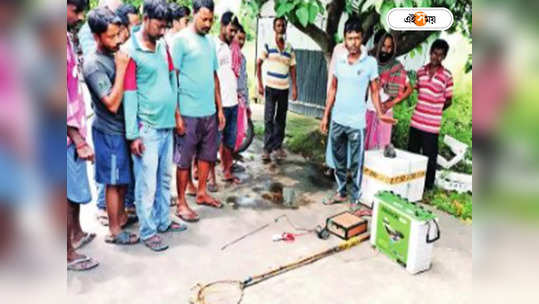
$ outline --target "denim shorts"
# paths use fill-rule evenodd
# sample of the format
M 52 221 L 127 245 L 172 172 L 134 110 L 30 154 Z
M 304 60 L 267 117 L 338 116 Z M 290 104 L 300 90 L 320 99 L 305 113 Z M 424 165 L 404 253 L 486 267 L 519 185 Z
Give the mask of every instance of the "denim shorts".
M 124 135 L 116 135 L 104 133 L 94 127 L 92 130 L 92 135 L 94 143 L 95 153 L 95 179 L 97 183 L 108 185 L 126 185 L 132 183 L 132 170 L 129 147 Z
M 87 161 L 79 159 L 76 153 L 75 146 L 72 144 L 67 147 L 67 157 L 66 155 L 67 162 L 66 171 L 67 183 L 66 187 L 67 193 L 67 199 L 71 202 L 81 204 L 85 204 L 91 202 L 91 195 L 87 171 Z

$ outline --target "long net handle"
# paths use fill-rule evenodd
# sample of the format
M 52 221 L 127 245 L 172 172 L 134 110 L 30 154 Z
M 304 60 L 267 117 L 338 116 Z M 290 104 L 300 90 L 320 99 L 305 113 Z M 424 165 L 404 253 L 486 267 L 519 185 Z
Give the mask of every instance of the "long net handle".
M 262 274 L 254 276 L 249 278 L 243 282 L 244 287 L 252 286 L 268 279 L 278 275 L 289 271 L 305 265 L 313 263 L 327 256 L 349 249 L 359 244 L 368 239 L 370 236 L 367 232 L 359 236 L 354 237 L 347 241 L 342 243 L 339 245 L 316 254 L 305 258 L 293 263 L 286 265 L 280 267 Z

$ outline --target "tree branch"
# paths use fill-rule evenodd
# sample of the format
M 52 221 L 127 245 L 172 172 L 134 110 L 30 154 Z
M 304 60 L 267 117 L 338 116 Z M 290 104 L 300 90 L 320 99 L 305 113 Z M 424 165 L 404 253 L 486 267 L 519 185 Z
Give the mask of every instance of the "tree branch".
M 318 27 L 312 24 L 308 24 L 307 27 L 303 27 L 299 22 L 292 22 L 295 27 L 299 30 L 307 35 L 317 43 L 324 52 L 328 52 L 330 45 L 330 40 L 331 40 L 328 35 L 328 34 Z
M 396 36 L 397 44 L 396 55 L 399 56 L 405 54 L 409 52 L 420 44 L 427 40 L 427 38 L 434 32 L 424 31 L 396 31 L 392 33 Z
M 360 14 L 360 20 L 362 20 L 362 27 L 364 31 L 363 40 L 365 42 L 367 42 L 371 37 L 374 33 L 374 27 L 379 21 L 380 15 L 373 9 Z
M 330 40 L 328 44 L 328 50 L 322 49 L 326 52 L 331 53 L 335 45 L 335 41 L 334 37 L 338 30 L 339 23 L 345 8 L 346 2 L 345 0 L 334 0 L 327 5 L 327 15 L 328 15 L 327 19 L 326 32 Z

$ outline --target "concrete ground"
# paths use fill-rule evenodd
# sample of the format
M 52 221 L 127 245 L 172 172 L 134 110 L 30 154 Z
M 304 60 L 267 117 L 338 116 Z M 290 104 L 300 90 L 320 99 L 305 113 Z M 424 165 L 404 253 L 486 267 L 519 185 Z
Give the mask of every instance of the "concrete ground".
M 327 217 L 345 210 L 347 205 L 325 206 L 320 202 L 333 192 L 333 183 L 321 175 L 320 167 L 292 154 L 284 161 L 265 165 L 260 162 L 262 143 L 256 140 L 245 155 L 247 172 L 240 176 L 247 182 L 240 186 L 225 186 L 221 181 L 217 197 L 224 201 L 234 202 L 234 207 L 230 204 L 221 210 L 194 206 L 194 199 L 188 198 L 201 217 L 200 223 L 190 224 L 187 232 L 163 235 L 170 248 L 162 253 L 154 253 L 141 244 L 129 248 L 105 244 L 104 239 L 109 229 L 100 225 L 95 218 L 96 208 L 94 204 L 83 207 L 81 217 L 84 230 L 98 233 L 97 239 L 80 251 L 99 260 L 100 267 L 85 273 L 68 272 L 68 292 L 74 303 L 188 303 L 195 284 L 227 279 L 241 280 L 310 255 L 339 244 L 341 240 L 333 236 L 324 242 L 313 234 L 301 236 L 291 243 L 272 241 L 272 235 L 295 230 L 285 221 L 271 222 L 280 215 L 286 214 L 295 225 L 306 228 L 322 225 Z M 470 303 L 472 287 L 472 227 L 444 213 L 433 211 L 439 216 L 441 239 L 434 244 L 432 269 L 419 275 L 411 275 L 366 243 L 245 289 L 243 304 L 287 303 Z M 294 188 L 300 205 L 298 209 L 289 209 L 264 199 L 263 194 L 275 183 Z M 222 251 L 221 247 L 228 242 L 267 223 L 273 223 L 267 228 Z M 255 118 L 261 117 L 259 107 L 255 107 Z M 172 215 L 176 208 L 171 208 Z

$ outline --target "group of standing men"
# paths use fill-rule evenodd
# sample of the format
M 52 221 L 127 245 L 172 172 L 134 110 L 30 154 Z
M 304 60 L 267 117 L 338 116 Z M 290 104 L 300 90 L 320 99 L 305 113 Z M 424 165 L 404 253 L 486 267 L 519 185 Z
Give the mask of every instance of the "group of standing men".
M 337 192 L 329 203 L 336 203 L 348 200 L 358 206 L 361 196 L 361 188 L 363 173 L 364 151 L 371 149 L 384 148 L 390 144 L 392 127 L 397 121 L 393 119 L 393 107 L 410 96 L 413 90 L 403 65 L 396 59 L 397 49 L 397 40 L 393 34 L 382 33 L 375 36 L 375 47 L 369 52 L 363 44 L 363 31 L 360 20 L 356 17 L 350 17 L 344 25 L 344 43 L 337 45 L 334 50 L 330 66 L 326 106 L 320 128 L 325 135 L 329 133 L 326 155 L 327 165 L 333 169 L 337 183 Z M 415 107 L 410 126 L 408 150 L 415 153 L 422 153 L 428 157 L 425 186 L 429 191 L 434 186 L 438 148 L 438 135 L 440 130 L 443 111 L 452 104 L 453 82 L 451 72 L 442 65 L 450 47 L 445 40 L 437 39 L 430 47 L 430 62 L 418 70 L 415 88 L 418 92 L 418 102 Z M 347 191 L 348 173 L 352 176 L 350 198 Z
M 129 14 L 138 12 L 124 6 L 113 8 L 109 4 L 88 12 L 87 21 L 79 33 L 83 54 L 81 76 L 78 67 L 79 62 L 71 34 L 67 34 L 67 82 L 68 86 L 67 111 L 68 134 L 67 139 L 68 270 L 87 270 L 97 266 L 98 262 L 75 251 L 91 241 L 96 235 L 83 232 L 79 224 L 80 205 L 91 201 L 90 191 L 85 161 L 95 161 L 95 181 L 100 184 L 110 232 L 105 242 L 121 245 L 137 244 L 140 240 L 151 250 L 160 251 L 168 248 L 161 237 L 161 233 L 185 231 L 186 226 L 171 220 L 169 211 L 172 162 L 177 166 L 178 217 L 189 222 L 198 221 L 198 216 L 189 206 L 185 198 L 186 194 L 195 195 L 197 204 L 220 208 L 222 203 L 208 194 L 207 181 L 211 171 L 215 180 L 215 165 L 219 149 L 225 181 L 241 183 L 232 173 L 232 155 L 237 146 L 237 120 L 239 108 L 249 113 L 245 56 L 241 53 L 246 33 L 230 11 L 222 15 L 220 35 L 214 38 L 208 35 L 214 20 L 214 4 L 212 0 L 193 0 L 193 19 L 191 23 L 190 10 L 162 0 L 146 0 L 143 6 L 142 23 L 138 24 Z M 91 95 L 95 118 L 91 127 L 94 151 L 86 140 L 86 119 L 85 106 L 79 85 L 82 76 Z M 88 0 L 67 0 L 67 19 L 69 29 L 81 21 L 88 4 Z M 198 187 L 189 189 L 192 166 L 197 167 Z M 140 236 L 123 230 L 138 219 Z M 126 212 L 126 204 L 134 202 L 136 217 Z M 94 40 L 84 44 L 84 32 L 89 30 Z
M 159 233 L 184 231 L 187 226 L 171 220 L 169 211 L 172 162 L 177 166 L 177 216 L 186 222 L 196 222 L 200 218 L 188 205 L 186 195 L 193 195 L 197 204 L 220 208 L 223 204 L 209 194 L 209 190 L 216 190 L 215 165 L 219 152 L 225 181 L 237 184 L 242 182 L 232 172 L 233 154 L 238 144 L 238 113 L 244 110 L 249 113 L 245 56 L 240 52 L 246 37 L 244 30 L 231 12 L 222 14 L 219 37 L 208 36 L 214 20 L 214 4 L 212 0 L 193 0 L 193 21 L 189 9 L 167 4 L 165 0 L 146 0 L 143 6 L 142 23 L 138 24 L 137 11 L 127 5 L 119 8 L 101 7 L 90 11 L 87 22 L 78 36 L 82 45 L 85 31 L 93 36 L 96 48 L 83 47 L 84 61 L 82 73 L 91 95 L 95 116 L 92 128 L 93 150 L 86 140 L 86 122 L 85 107 L 79 86 L 78 60 L 72 38 L 67 33 L 67 142 L 68 270 L 87 270 L 97 266 L 98 262 L 75 251 L 93 239 L 95 235 L 83 232 L 79 223 L 80 205 L 91 201 L 85 161 L 95 161 L 95 181 L 102 185 L 102 208 L 106 209 L 110 234 L 106 239 L 108 243 L 126 245 L 136 244 L 141 240 L 150 250 L 159 251 L 168 249 Z M 352 203 L 359 200 L 365 150 L 372 147 L 381 147 L 389 143 L 393 121 L 391 108 L 409 96 L 412 90 L 405 69 L 395 58 L 397 46 L 394 36 L 388 35 L 379 38 L 379 45 L 370 56 L 363 44 L 363 31 L 360 20 L 351 16 L 344 26 L 344 43 L 335 47 L 329 75 L 328 95 L 325 112 L 320 126 L 323 133 L 329 133 L 327 161 L 334 170 L 338 188 L 334 201 L 347 200 L 347 171 L 352 173 Z M 260 94 L 265 95 L 265 128 L 263 161 L 269 161 L 273 152 L 278 159 L 287 157 L 283 149 L 290 83 L 292 88 L 292 100 L 297 99 L 295 51 L 286 39 L 286 19 L 277 17 L 273 23 L 275 38 L 265 44 L 257 63 L 257 75 Z M 453 85 L 451 75 L 440 63 L 447 56 L 448 44 L 438 39 L 431 48 L 431 62 L 419 70 L 416 86 L 420 95 L 410 130 L 410 149 L 415 152 L 422 151 L 429 156 L 427 187 L 432 187 L 435 168 L 435 155 L 442 111 L 450 105 Z M 72 27 L 83 19 L 88 0 L 67 0 L 67 27 Z M 139 236 L 123 229 L 138 220 L 140 229 Z M 194 171 L 199 181 L 196 188 L 192 181 Z M 265 85 L 262 80 L 262 66 L 265 61 Z M 136 216 L 126 211 L 126 207 L 136 210 Z

